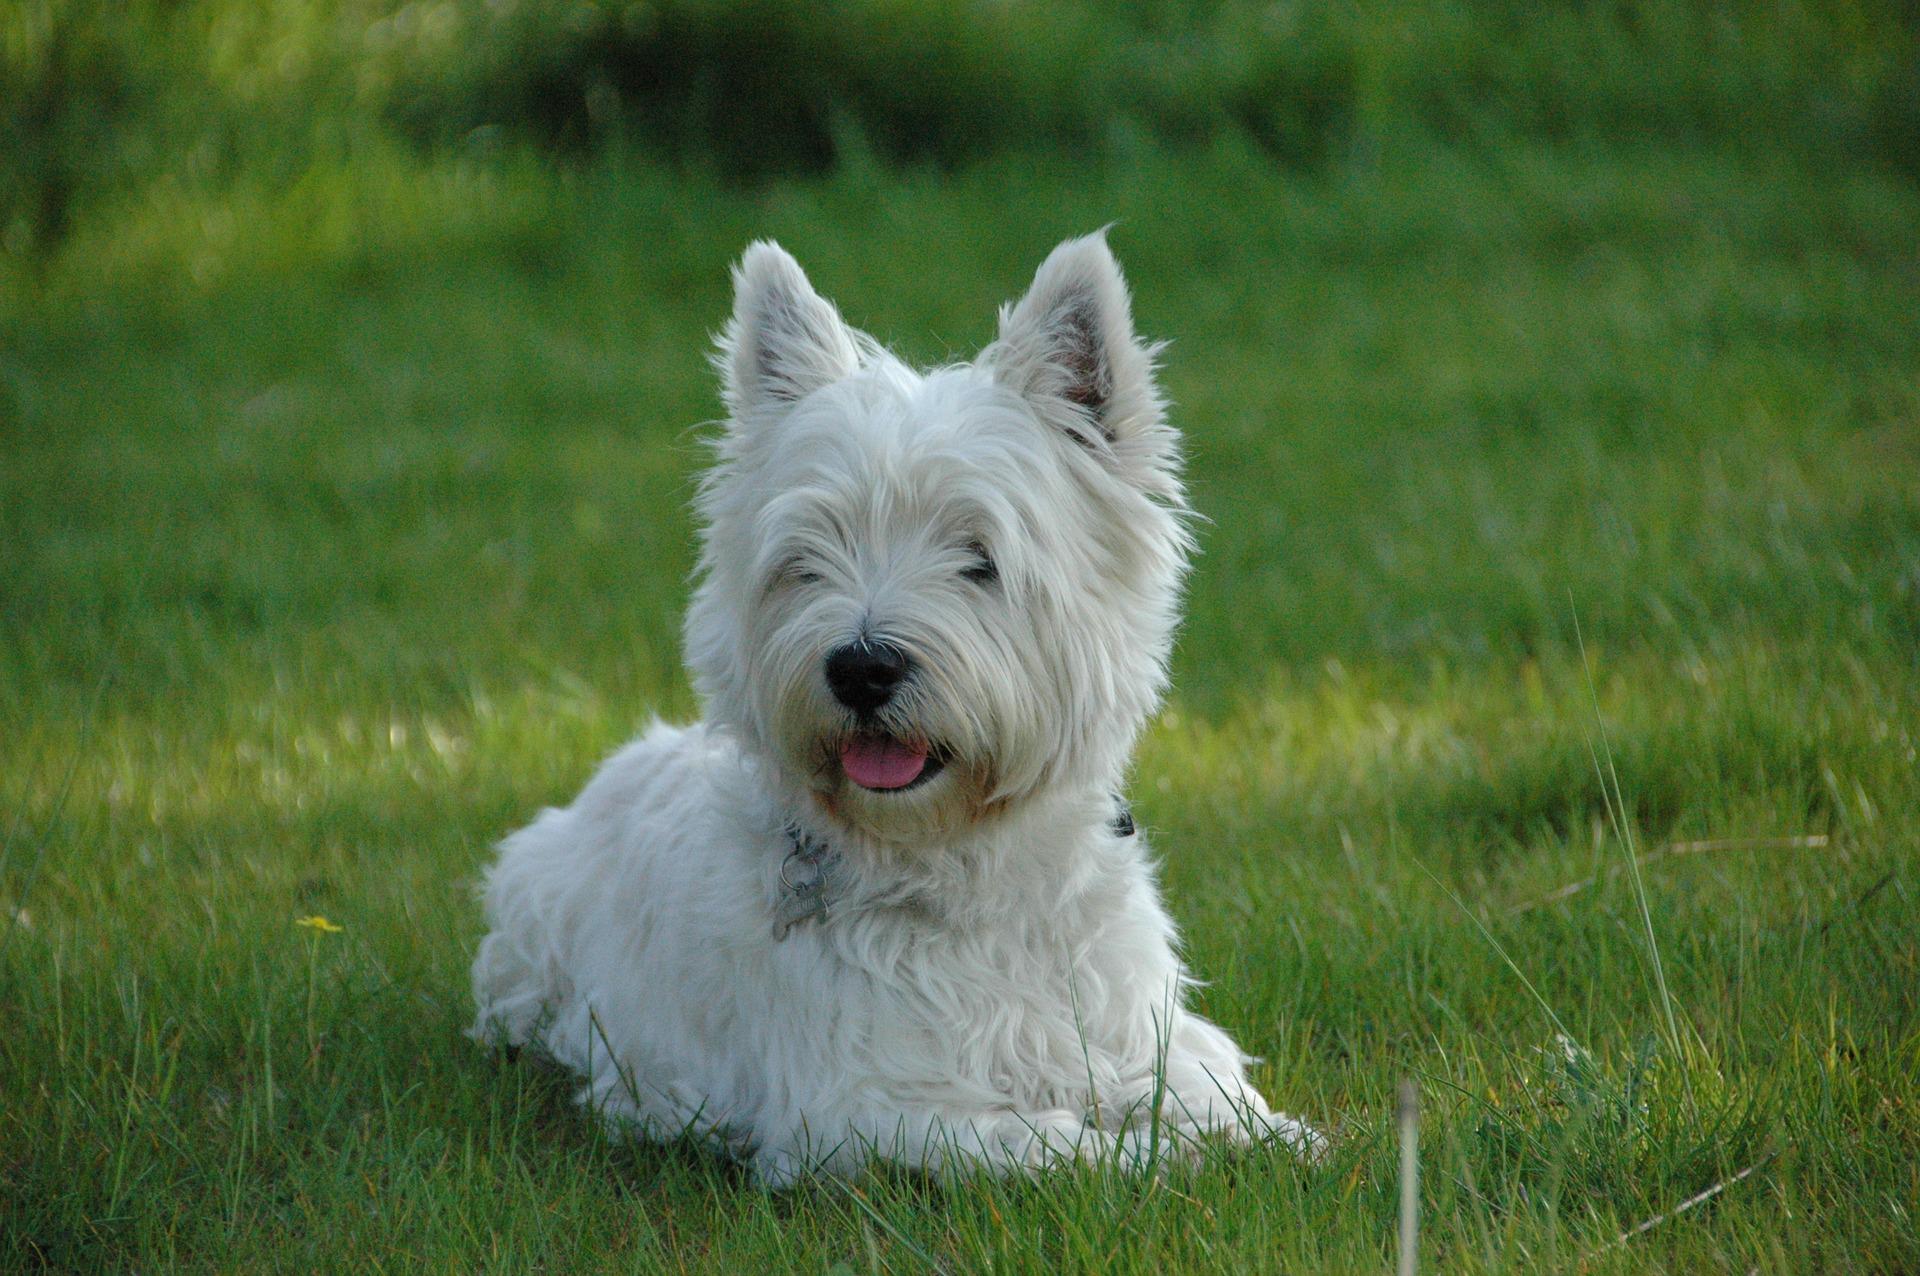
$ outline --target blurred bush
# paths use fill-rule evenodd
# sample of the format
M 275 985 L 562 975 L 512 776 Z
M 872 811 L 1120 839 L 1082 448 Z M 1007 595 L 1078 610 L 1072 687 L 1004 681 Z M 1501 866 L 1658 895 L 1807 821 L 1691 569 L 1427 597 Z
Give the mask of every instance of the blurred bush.
M 1132 135 L 1178 145 L 1238 132 L 1288 165 L 1324 165 L 1404 136 L 1481 146 L 1518 136 L 1801 148 L 1836 160 L 1889 164 L 1920 175 L 1920 4 L 1914 1 L 1388 0 L 1368 5 L 1230 0 L 958 0 L 574 0 L 9 0 L 0 91 L 0 231 L 11 254 L 40 252 L 57 242 L 78 207 L 145 179 L 212 181 L 238 170 L 296 173 L 323 151 L 336 157 L 366 143 L 473 152 L 497 143 L 584 153 L 639 146 L 739 178 L 828 168 L 853 151 L 890 164 L 951 164 L 1007 146 L 1052 153 L 1071 166 Z
M 17 7 L 0 27 L 0 235 L 10 256 L 29 256 L 59 238 L 71 220 L 77 199 L 151 163 L 152 105 L 162 91 L 156 66 L 143 55 L 141 34 L 152 25 L 152 11 L 133 3 L 117 13 L 101 0 L 32 0 Z
M 109 197 L 134 195 L 153 181 L 217 186 L 239 172 L 290 175 L 305 168 L 319 146 L 379 126 L 359 112 L 348 89 L 352 62 L 342 34 L 373 20 L 344 5 L 240 0 L 0 0 L 0 244 L 11 258 L 35 260 L 55 248 L 81 211 Z
M 1920 130 L 1920 5 L 1899 0 L 1840 0 L 1836 4 L 1675 2 L 1671 0 L 1397 0 L 1361 5 L 1203 0 L 1128 3 L 892 0 L 606 0 L 554 5 L 535 0 L 443 0 L 402 6 L 370 30 L 364 52 L 386 108 L 417 138 L 443 140 L 475 127 L 497 127 L 582 148 L 633 135 L 746 174 L 826 166 L 850 128 L 887 159 L 952 161 L 1002 145 L 1098 145 L 1118 126 L 1180 142 L 1241 129 L 1289 163 L 1316 163 L 1346 150 L 1356 129 L 1419 129 L 1449 139 L 1521 134 L 1563 137 L 1638 135 L 1673 140 L 1757 136 L 1915 166 Z
M 548 4 L 471 0 L 433 6 L 431 20 L 405 6 L 369 33 L 368 61 L 389 111 L 416 139 L 446 141 L 476 128 L 501 129 L 580 149 L 636 138 L 738 175 L 824 168 L 850 143 L 890 161 L 952 163 L 1005 145 L 1080 148 L 1100 145 L 1113 127 L 1136 124 L 1175 139 L 1204 137 L 1226 128 L 1246 128 L 1297 160 L 1321 156 L 1351 123 L 1356 80 L 1350 55 L 1332 31 L 1292 10 L 1224 5 L 1100 6 L 1084 3 L 1026 4 L 1000 0 L 954 4 L 865 0 L 818 6 L 786 0 L 681 0 L 677 2 Z

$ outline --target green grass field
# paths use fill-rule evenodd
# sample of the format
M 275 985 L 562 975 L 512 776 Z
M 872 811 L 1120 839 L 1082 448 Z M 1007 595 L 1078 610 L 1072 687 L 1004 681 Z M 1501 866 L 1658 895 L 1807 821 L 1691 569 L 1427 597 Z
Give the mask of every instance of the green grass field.
M 1415 145 L 1303 172 L 1229 138 L 1176 152 L 1137 138 L 1063 174 L 1057 156 L 1004 154 L 944 172 L 859 165 L 752 186 L 611 158 L 560 171 L 519 155 L 320 164 L 298 182 L 160 191 L 81 225 L 53 267 L 0 305 L 0 1258 L 6 1270 L 1383 1271 L 1392 1263 L 1397 1183 L 1393 1093 L 1410 1076 L 1422 1091 L 1422 1269 L 1454 1271 L 1914 1271 L 1920 1260 L 1920 256 L 1912 176 L 1749 149 L 1536 142 L 1475 150 Z M 1143 747 L 1131 795 L 1158 848 L 1208 1012 L 1260 1055 L 1264 1091 L 1341 1136 L 1324 1165 L 1256 1152 L 1144 1182 L 1090 1171 L 1030 1183 L 924 1182 L 892 1174 L 770 1197 L 706 1155 L 611 1143 L 570 1105 L 565 1079 L 490 1057 L 464 1037 L 476 876 L 493 840 L 576 787 L 647 716 L 694 713 L 677 652 L 700 424 L 719 410 L 703 356 L 727 306 L 726 266 L 750 237 L 779 237 L 853 320 L 926 362 L 970 353 L 1052 243 L 1113 220 L 1144 332 L 1173 339 L 1164 365 L 1206 526 L 1170 703 Z

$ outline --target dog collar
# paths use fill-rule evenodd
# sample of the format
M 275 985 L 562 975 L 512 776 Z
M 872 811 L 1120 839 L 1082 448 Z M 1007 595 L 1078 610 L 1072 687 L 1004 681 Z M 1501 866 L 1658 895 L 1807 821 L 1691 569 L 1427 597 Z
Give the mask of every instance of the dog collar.
M 824 842 L 792 822 L 784 829 L 791 849 L 783 861 L 779 873 L 781 892 L 775 911 L 774 934 L 776 941 L 784 939 L 794 926 L 817 919 L 823 922 L 827 919 L 829 900 L 826 888 L 832 868 L 838 863 L 838 855 Z
M 790 849 L 781 865 L 779 873 L 781 893 L 775 909 L 773 934 L 776 941 L 783 940 L 795 926 L 815 920 L 827 922 L 830 900 L 828 885 L 840 858 L 828 844 L 794 823 L 788 823 L 784 830 Z M 1137 830 L 1128 804 L 1116 795 L 1117 811 L 1107 827 L 1114 836 L 1122 839 L 1134 836 Z

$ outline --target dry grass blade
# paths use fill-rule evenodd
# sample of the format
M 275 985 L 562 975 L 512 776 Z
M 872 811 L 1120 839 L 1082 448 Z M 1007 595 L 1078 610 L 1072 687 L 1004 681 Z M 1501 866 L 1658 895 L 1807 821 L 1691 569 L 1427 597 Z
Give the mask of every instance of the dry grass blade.
M 1829 845 L 1830 839 L 1825 833 L 1812 835 L 1745 838 L 1708 839 L 1667 844 L 1641 857 L 1638 862 L 1643 865 L 1662 859 L 1724 851 L 1753 851 L 1807 849 L 1822 849 Z M 1517 915 L 1564 900 L 1605 880 L 1610 882 L 1626 870 L 1623 865 L 1612 865 L 1603 873 L 1576 880 L 1545 894 L 1510 907 L 1507 911 L 1508 916 Z
M 1683 1201 L 1672 1209 L 1647 1219 L 1622 1233 L 1609 1245 L 1593 1252 L 1596 1254 L 1625 1244 L 1634 1238 L 1703 1204 L 1738 1183 L 1760 1171 L 1775 1158 L 1771 1153 L 1761 1160 Z

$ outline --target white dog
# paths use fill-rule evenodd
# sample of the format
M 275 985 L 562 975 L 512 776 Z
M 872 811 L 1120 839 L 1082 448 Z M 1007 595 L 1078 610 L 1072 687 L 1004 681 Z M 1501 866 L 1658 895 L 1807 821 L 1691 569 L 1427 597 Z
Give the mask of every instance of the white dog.
M 1246 1056 L 1222 1030 L 1184 1008 L 1184 975 L 1149 853 L 1117 796 L 1138 734 L 1161 697 L 1190 543 L 1178 452 L 1116 261 L 1098 235 L 1060 245 L 976 361 L 919 375 L 844 322 L 777 245 L 753 244 L 735 270 L 736 307 L 717 354 L 730 416 L 697 503 L 706 532 L 684 644 L 708 716 L 693 727 L 655 726 L 607 762 L 576 801 L 507 839 L 485 885 L 489 932 L 473 964 L 478 1036 L 536 1046 L 585 1077 L 582 1102 L 649 1137 L 696 1134 L 743 1158 L 775 1185 L 814 1168 L 844 1174 L 874 1155 L 929 1168 L 954 1163 L 1005 1171 L 1103 1157 L 1131 1167 L 1212 1136 L 1282 1139 L 1310 1151 L 1319 1136 L 1270 1110 L 1246 1079 Z

